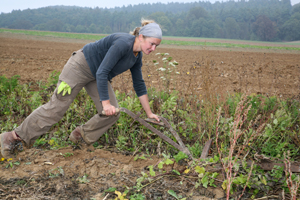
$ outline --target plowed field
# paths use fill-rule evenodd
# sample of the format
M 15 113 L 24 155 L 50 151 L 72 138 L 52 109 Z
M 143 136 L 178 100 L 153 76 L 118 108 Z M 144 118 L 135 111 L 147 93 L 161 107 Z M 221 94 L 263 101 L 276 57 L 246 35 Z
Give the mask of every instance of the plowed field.
M 232 49 L 195 46 L 168 46 L 160 45 L 155 52 L 143 58 L 143 73 L 147 86 L 153 86 L 161 90 L 170 89 L 175 89 L 180 91 L 182 95 L 203 95 L 238 92 L 259 93 L 272 96 L 289 97 L 299 97 L 300 89 L 300 51 L 276 50 L 262 50 L 238 48 Z M 70 147 L 65 149 L 46 151 L 35 149 L 26 149 L 15 158 L 20 161 L 22 165 L 6 168 L 0 165 L 0 199 L 103 199 L 102 192 L 111 187 L 116 187 L 119 191 L 124 190 L 124 185 L 133 186 L 136 178 L 146 166 L 158 164 L 159 158 L 155 157 L 146 161 L 134 161 L 132 156 L 98 149 L 94 150 L 84 147 L 74 150 Z M 82 48 L 88 41 L 47 37 L 38 37 L 0 33 L 0 74 L 9 77 L 20 75 L 20 83 L 42 81 L 46 81 L 50 73 L 54 71 L 61 71 L 73 51 Z M 193 186 L 186 182 L 182 185 L 173 183 L 171 178 L 163 178 L 144 191 L 148 199 L 156 199 L 161 196 L 164 200 L 172 197 L 166 195 L 165 191 L 171 189 L 179 194 L 188 193 Z M 193 199 L 204 199 L 225 197 L 222 189 L 199 190 L 194 192 Z M 131 79 L 129 72 L 113 79 L 113 88 L 125 91 L 133 90 L 130 82 L 127 81 Z M 163 64 L 161 55 L 155 55 L 159 53 L 169 53 L 167 57 L 171 57 L 179 63 L 170 74 L 158 70 Z M 73 156 L 65 158 L 63 154 L 72 152 Z M 167 87 L 164 78 L 171 80 Z M 84 178 L 85 174 L 89 175 L 87 182 Z M 183 166 L 172 166 L 178 170 Z M 153 60 L 159 63 L 155 66 Z M 113 199 L 112 195 L 106 199 Z

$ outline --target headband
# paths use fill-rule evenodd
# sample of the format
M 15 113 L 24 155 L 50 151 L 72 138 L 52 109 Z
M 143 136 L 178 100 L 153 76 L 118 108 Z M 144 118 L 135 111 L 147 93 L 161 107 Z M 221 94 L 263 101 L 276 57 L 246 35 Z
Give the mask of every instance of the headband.
M 141 35 L 141 34 L 145 36 L 150 37 L 157 38 L 162 40 L 162 31 L 158 24 L 154 23 L 150 23 L 146 25 L 141 28 L 139 32 L 139 35 Z

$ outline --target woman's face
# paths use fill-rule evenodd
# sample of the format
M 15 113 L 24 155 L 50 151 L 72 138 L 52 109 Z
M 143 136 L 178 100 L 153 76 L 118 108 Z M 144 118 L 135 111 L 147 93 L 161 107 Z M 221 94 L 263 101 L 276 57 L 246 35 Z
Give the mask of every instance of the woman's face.
M 160 44 L 161 40 L 161 39 L 149 37 L 144 38 L 141 34 L 140 37 L 141 35 L 140 41 L 141 41 L 140 45 L 141 49 L 144 54 L 148 55 L 153 51 L 154 51 L 159 44 Z

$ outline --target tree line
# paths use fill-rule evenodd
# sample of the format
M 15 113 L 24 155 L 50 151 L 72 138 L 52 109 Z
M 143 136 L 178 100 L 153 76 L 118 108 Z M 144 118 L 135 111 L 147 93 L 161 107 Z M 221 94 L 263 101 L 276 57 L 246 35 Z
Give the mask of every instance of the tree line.
M 160 3 L 131 5 L 127 6 L 111 8 L 112 9 L 95 7 L 95 8 L 68 6 L 52 6 L 36 9 L 14 10 L 10 13 L 0 13 L 0 27 L 4 28 L 67 32 L 88 33 L 100 33 L 109 34 L 115 32 L 129 32 L 140 25 L 141 18 L 152 19 L 161 25 L 164 35 L 169 36 L 201 37 L 268 41 L 291 41 L 300 40 L 300 3 L 292 6 L 290 0 L 241 0 L 237 2 L 232 0 L 225 2 L 217 2 L 213 3 L 201 1 L 190 3 L 170 3 L 164 4 Z

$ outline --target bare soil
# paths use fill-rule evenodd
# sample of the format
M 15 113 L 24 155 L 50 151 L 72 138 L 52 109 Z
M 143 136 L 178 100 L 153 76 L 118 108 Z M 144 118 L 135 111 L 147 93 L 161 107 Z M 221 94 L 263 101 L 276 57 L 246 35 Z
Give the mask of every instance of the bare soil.
M 143 61 L 144 65 L 143 70 L 144 76 L 147 86 L 153 86 L 162 90 L 167 89 L 160 76 L 168 74 L 161 74 L 154 65 L 153 60 L 162 63 L 161 57 L 155 53 L 167 53 L 179 63 L 176 70 L 179 74 L 171 76 L 172 82 L 168 88 L 180 90 L 183 95 L 202 95 L 222 93 L 243 92 L 299 98 L 300 90 L 300 51 L 243 49 L 239 48 L 228 49 L 193 46 L 174 46 L 160 45 L 157 50 L 148 56 L 144 56 Z M 17 155 L 14 161 L 20 161 L 21 165 L 13 165 L 13 168 L 0 165 L 0 199 L 104 199 L 103 192 L 111 187 L 115 187 L 119 191 L 124 191 L 126 186 L 133 186 L 143 170 L 147 170 L 147 166 L 158 164 L 159 157 L 153 155 L 150 159 L 134 161 L 132 153 L 115 152 L 111 149 L 96 149 L 84 145 L 79 148 L 70 147 L 62 149 L 47 151 L 33 148 L 27 149 Z M 80 49 L 87 43 L 92 41 L 79 40 L 0 33 L 0 74 L 9 77 L 20 75 L 20 83 L 46 81 L 53 70 L 61 71 L 73 51 Z M 222 189 L 206 189 L 200 188 L 192 192 L 193 183 L 183 181 L 183 185 L 176 181 L 170 176 L 159 180 L 142 191 L 148 199 L 175 199 L 166 193 L 169 189 L 173 190 L 178 194 L 187 194 L 194 193 L 192 199 L 215 199 L 225 197 Z M 133 90 L 132 85 L 127 82 L 131 79 L 129 72 L 113 79 L 113 88 L 128 91 Z M 184 169 L 184 165 L 174 165 L 172 169 L 180 170 Z M 114 199 L 116 195 L 110 194 L 106 199 Z M 86 173 L 89 181 L 81 181 Z M 63 157 L 67 153 L 73 153 L 71 157 Z

